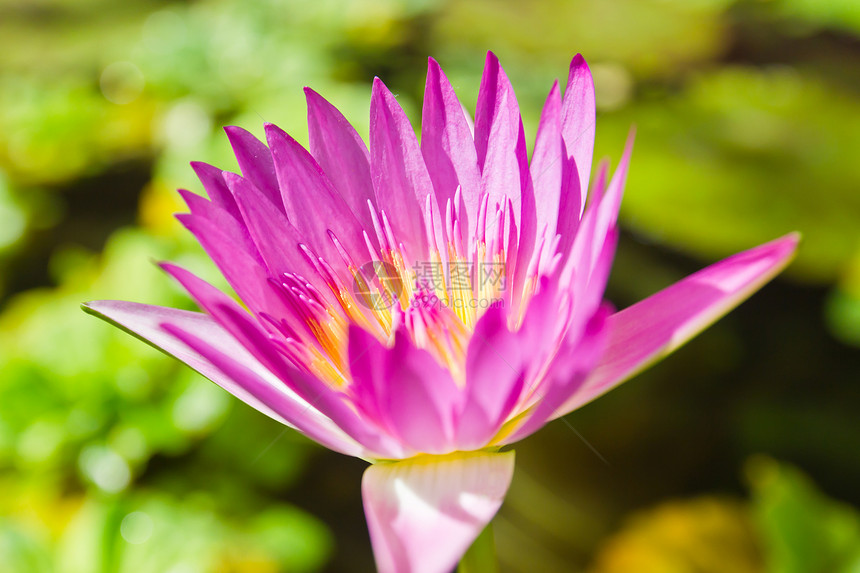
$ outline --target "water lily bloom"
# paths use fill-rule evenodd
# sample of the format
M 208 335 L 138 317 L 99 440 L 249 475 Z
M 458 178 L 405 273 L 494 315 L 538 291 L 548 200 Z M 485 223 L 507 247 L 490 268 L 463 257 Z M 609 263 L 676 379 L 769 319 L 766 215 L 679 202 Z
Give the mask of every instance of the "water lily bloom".
M 181 190 L 190 212 L 177 217 L 195 235 L 235 291 L 240 302 L 174 264 L 161 266 L 193 296 L 203 313 L 118 301 L 91 302 L 84 308 L 174 356 L 253 407 L 331 449 L 370 461 L 362 482 L 363 500 L 377 567 L 382 573 L 449 572 L 498 510 L 513 476 L 514 452 L 504 448 L 602 394 L 681 345 L 772 278 L 791 259 L 798 237 L 791 235 L 734 256 L 701 271 L 617 314 L 602 300 L 618 236 L 616 221 L 631 152 L 630 142 L 611 178 L 604 164 L 591 179 L 596 104 L 591 74 L 581 55 L 573 59 L 563 96 L 556 81 L 543 108 L 530 161 L 514 90 L 495 56 L 487 55 L 473 123 L 436 61 L 429 60 L 420 143 L 394 95 L 376 78 L 372 90 L 368 146 L 336 108 L 308 88 L 309 151 L 275 125 L 265 125 L 266 145 L 239 127 L 226 127 L 242 176 L 201 163 L 192 164 L 210 199 Z

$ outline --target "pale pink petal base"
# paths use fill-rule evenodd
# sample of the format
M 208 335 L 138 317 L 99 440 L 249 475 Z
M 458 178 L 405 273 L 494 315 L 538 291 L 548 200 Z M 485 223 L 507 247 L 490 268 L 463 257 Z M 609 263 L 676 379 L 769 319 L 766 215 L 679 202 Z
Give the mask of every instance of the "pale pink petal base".
M 499 509 L 510 484 L 514 468 L 514 452 L 495 452 L 478 451 L 456 453 L 440 456 L 422 456 L 401 461 L 376 463 L 365 471 L 362 484 L 363 501 L 377 566 L 379 573 L 449 573 Z

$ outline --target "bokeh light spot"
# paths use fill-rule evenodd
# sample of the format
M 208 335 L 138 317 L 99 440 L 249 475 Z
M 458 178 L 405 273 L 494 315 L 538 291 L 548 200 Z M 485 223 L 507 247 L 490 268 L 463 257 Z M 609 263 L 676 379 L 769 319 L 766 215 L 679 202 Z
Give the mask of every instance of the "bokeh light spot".
M 81 453 L 79 460 L 80 469 L 94 484 L 107 493 L 116 493 L 126 488 L 131 480 L 131 469 L 124 458 L 109 448 L 99 445 L 92 445 L 85 448 Z
M 150 539 L 153 531 L 153 522 L 149 515 L 141 511 L 135 511 L 125 516 L 122 521 L 120 528 L 121 535 L 126 542 L 137 545 L 144 543 Z

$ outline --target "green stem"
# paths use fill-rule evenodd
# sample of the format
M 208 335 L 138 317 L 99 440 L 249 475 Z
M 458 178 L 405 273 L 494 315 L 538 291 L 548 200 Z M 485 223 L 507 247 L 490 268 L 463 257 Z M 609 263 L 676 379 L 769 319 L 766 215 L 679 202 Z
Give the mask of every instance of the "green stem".
M 492 528 L 492 524 L 488 524 L 465 554 L 458 566 L 457 573 L 498 573 L 499 569 L 495 554 L 495 546 Z

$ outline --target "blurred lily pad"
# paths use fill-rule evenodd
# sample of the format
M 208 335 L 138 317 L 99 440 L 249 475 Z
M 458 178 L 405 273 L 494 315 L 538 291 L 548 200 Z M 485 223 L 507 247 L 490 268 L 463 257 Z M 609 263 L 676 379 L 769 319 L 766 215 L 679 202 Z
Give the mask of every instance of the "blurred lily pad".
M 756 519 L 763 537 L 770 571 L 774 573 L 806 573 L 816 571 L 839 573 L 855 573 L 860 570 L 860 513 L 857 509 L 829 498 L 819 491 L 809 478 L 795 468 L 764 457 L 751 459 L 745 470 L 752 489 Z
M 707 259 L 718 258 L 797 230 L 804 235 L 797 259 L 788 272 L 810 281 L 834 282 L 854 254 L 860 239 L 860 193 L 860 165 L 851 159 L 860 145 L 860 100 L 834 86 L 820 82 L 789 68 L 760 69 L 729 67 L 697 75 L 682 92 L 668 99 L 647 100 L 605 117 L 596 156 L 616 154 L 630 125 L 637 123 L 637 144 L 621 214 L 626 225 L 645 236 Z

